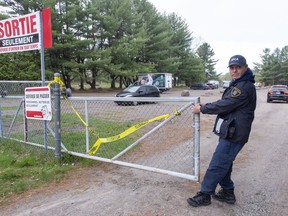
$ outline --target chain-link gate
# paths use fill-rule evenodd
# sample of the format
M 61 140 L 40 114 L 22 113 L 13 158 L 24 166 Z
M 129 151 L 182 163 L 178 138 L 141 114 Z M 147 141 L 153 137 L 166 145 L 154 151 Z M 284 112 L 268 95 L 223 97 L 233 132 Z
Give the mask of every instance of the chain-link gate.
M 199 181 L 200 135 L 200 122 L 199 115 L 192 115 L 191 106 L 194 103 L 199 102 L 199 98 L 186 97 L 170 98 L 131 98 L 101 97 L 62 97 L 60 101 L 61 103 L 61 150 L 66 153 L 87 158 L 150 171 L 162 173 L 192 180 Z M 8 96 L 1 98 L 0 128 L 1 130 L 1 137 L 13 139 L 33 145 L 42 147 L 47 150 L 51 149 L 55 149 L 55 115 L 51 121 L 43 121 L 26 119 L 23 106 L 24 100 L 23 96 Z M 140 105 L 135 106 L 126 104 L 135 101 Z M 51 100 L 54 108 L 56 106 L 55 100 Z M 120 105 L 114 102 L 120 102 Z M 42 128 L 46 128 L 45 132 Z

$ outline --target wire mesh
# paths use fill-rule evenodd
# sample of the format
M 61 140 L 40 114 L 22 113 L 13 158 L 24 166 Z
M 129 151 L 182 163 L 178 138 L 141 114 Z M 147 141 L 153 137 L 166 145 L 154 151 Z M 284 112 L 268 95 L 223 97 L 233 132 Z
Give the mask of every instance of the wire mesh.
M 146 98 L 129 99 L 117 98 L 117 103 L 113 97 L 108 98 L 72 97 L 68 99 L 62 97 L 60 101 L 61 113 L 61 141 L 62 151 L 94 159 L 103 159 L 111 162 L 115 161 L 164 170 L 191 175 L 195 175 L 195 170 L 199 164 L 195 164 L 195 157 L 199 157 L 195 152 L 195 144 L 199 146 L 199 143 L 195 143 L 195 124 L 193 116 L 191 112 L 191 105 L 196 102 L 199 98 Z M 23 85 L 18 86 L 19 82 L 13 84 L 19 87 L 8 88 L 7 96 L 1 97 L 1 119 L 2 137 L 19 140 L 24 143 L 32 144 L 45 150 L 54 149 L 55 145 L 54 135 L 55 125 L 55 116 L 53 116 L 51 121 L 44 121 L 29 119 L 25 119 L 24 100 L 24 92 Z M 41 86 L 40 82 L 32 84 L 25 84 L 25 87 Z M 97 149 L 91 154 L 91 150 L 100 140 L 102 140 Z M 7 82 L 2 85 L 0 81 L 1 90 L 7 89 Z M 52 111 L 54 114 L 54 101 L 52 97 Z M 20 94 L 21 96 L 10 96 Z
M 191 174 L 193 169 L 194 153 L 194 132 L 193 117 L 191 111 L 192 102 L 181 101 L 181 98 L 174 102 L 157 101 L 157 100 L 135 106 L 119 105 L 110 99 L 106 101 L 97 99 L 85 101 L 85 97 L 80 100 L 74 99 L 68 102 L 62 100 L 61 109 L 61 129 L 62 141 L 65 147 L 70 151 L 87 154 L 87 149 L 91 148 L 99 138 L 106 139 L 119 136 L 132 128 L 138 127 L 144 124 L 146 126 L 141 127 L 123 138 L 118 138 L 114 141 L 102 143 L 97 151 L 93 156 L 100 158 L 123 161 L 124 162 L 173 171 L 187 174 Z M 87 128 L 80 119 L 89 119 Z M 75 109 L 80 117 L 76 117 L 72 107 Z M 85 135 L 88 129 L 88 141 Z M 165 117 L 169 116 L 169 121 L 165 120 L 164 115 Z M 161 118 L 153 121 L 155 118 L 164 116 Z M 148 124 L 145 124 L 147 121 L 152 121 Z

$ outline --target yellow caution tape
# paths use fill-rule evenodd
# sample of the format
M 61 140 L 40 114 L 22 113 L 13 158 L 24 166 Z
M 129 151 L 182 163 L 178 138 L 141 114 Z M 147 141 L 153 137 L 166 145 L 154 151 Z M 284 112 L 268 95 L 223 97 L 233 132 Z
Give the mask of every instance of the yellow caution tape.
M 170 115 L 171 114 L 166 114 L 156 117 L 155 117 L 144 122 L 142 122 L 129 128 L 123 132 L 117 135 L 111 137 L 105 138 L 98 138 L 98 139 L 88 152 L 91 155 L 95 155 L 99 148 L 102 143 L 106 143 L 113 142 L 117 140 L 121 139 L 129 135 L 143 127 L 152 122 L 162 119 L 167 119 Z
M 180 116 L 182 114 L 178 111 L 177 111 L 176 107 L 174 110 L 174 115 L 176 116 Z
M 56 83 L 60 85 L 60 90 L 63 88 L 61 87 L 65 85 L 64 84 L 60 78 L 61 77 L 54 77 L 54 80 L 48 83 L 48 87 L 52 86 L 51 85 L 51 84 Z
M 91 148 L 88 152 L 91 155 L 95 155 L 97 152 L 102 143 L 107 143 L 116 141 L 121 139 L 133 133 L 143 127 L 155 121 L 163 119 L 167 119 L 170 115 L 171 114 L 166 114 L 164 115 L 158 116 L 148 120 L 140 123 L 129 128 L 123 132 L 117 135 L 111 137 L 105 138 L 98 138 L 94 145 Z M 69 105 L 83 124 L 91 133 L 97 137 L 98 137 L 96 132 L 90 128 L 88 124 L 84 121 L 80 115 L 75 109 L 67 97 L 64 96 L 65 100 L 67 101 Z M 64 84 L 61 80 L 60 77 L 54 77 L 54 80 L 49 83 L 48 85 L 49 87 L 52 83 L 56 83 L 60 85 L 60 90 Z M 175 109 L 174 110 L 174 115 L 177 116 L 181 115 L 181 113 Z
M 68 99 L 66 96 L 63 96 L 68 103 L 68 104 L 75 113 L 76 115 L 87 129 L 94 135 L 97 137 L 97 133 L 91 128 L 89 126 L 83 119 L 77 111 L 77 109 L 76 111 L 72 104 Z
M 84 125 L 91 133 L 97 137 L 97 135 L 95 131 L 89 127 L 87 123 L 84 121 L 80 115 L 75 109 L 72 104 L 68 99 L 67 97 L 63 95 L 64 99 L 68 102 L 68 104 L 72 109 L 75 113 L 76 115 Z M 64 84 L 60 78 L 61 77 L 54 77 L 54 80 L 48 83 L 48 86 L 50 86 L 54 83 L 56 83 L 60 85 L 60 90 L 63 88 L 61 87 L 65 85 Z

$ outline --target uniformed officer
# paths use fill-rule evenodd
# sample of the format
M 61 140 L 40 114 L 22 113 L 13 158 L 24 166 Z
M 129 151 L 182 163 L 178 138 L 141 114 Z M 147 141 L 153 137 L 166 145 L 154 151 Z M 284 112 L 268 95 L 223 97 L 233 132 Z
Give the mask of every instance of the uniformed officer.
M 244 57 L 240 55 L 235 55 L 230 58 L 228 66 L 232 80 L 229 87 L 225 89 L 221 99 L 215 102 L 203 104 L 195 104 L 192 108 L 192 113 L 217 114 L 213 131 L 217 135 L 219 136 L 219 141 L 203 179 L 201 186 L 201 190 L 193 197 L 186 200 L 192 207 L 211 205 L 211 194 L 214 199 L 231 204 L 235 204 L 236 200 L 234 192 L 234 184 L 231 177 L 233 162 L 240 151 L 248 140 L 254 116 L 254 112 L 256 107 L 256 90 L 254 84 L 255 82 L 253 73 L 249 68 Z M 218 184 L 220 185 L 220 189 L 216 194 L 215 191 Z

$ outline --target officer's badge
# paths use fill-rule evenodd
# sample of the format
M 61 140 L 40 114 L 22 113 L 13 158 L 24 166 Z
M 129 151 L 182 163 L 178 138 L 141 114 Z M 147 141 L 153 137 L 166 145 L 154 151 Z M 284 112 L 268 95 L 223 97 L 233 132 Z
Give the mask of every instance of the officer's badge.
M 235 87 L 234 86 L 231 92 L 231 97 L 237 97 L 241 95 L 241 90 L 239 88 Z

